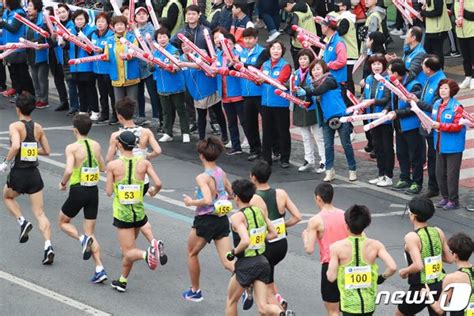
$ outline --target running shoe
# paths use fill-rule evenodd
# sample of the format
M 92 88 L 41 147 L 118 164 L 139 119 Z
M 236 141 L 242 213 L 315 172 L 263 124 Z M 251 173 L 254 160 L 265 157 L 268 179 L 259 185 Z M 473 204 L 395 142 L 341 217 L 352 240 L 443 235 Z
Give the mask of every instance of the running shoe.
M 298 172 L 310 172 L 314 171 L 315 166 L 314 163 L 310 163 L 306 161 L 305 161 L 304 165 L 303 165 L 298 168 Z
M 83 261 L 84 260 L 89 260 L 92 254 L 92 251 L 91 246 L 93 242 L 93 241 L 92 237 L 85 235 L 84 234 L 84 238 L 81 244 L 82 246 Z
M 10 89 L 9 89 L 3 92 L 2 95 L 5 97 L 10 97 L 16 94 L 16 90 L 12 88 Z
M 406 189 L 410 187 L 410 184 L 408 182 L 401 180 L 394 185 L 393 185 L 392 189 L 396 191 L 401 191 Z
M 242 150 L 240 149 L 234 149 L 232 148 L 225 153 L 230 156 L 240 154 L 242 154 Z
M 39 101 L 35 103 L 36 108 L 41 109 L 46 108 L 50 106 L 47 102 L 41 101 Z
M 435 207 L 438 208 L 444 208 L 448 202 L 448 200 L 447 199 L 443 199 L 441 200 L 435 204 Z
M 42 262 L 45 265 L 49 265 L 53 264 L 55 255 L 54 251 L 52 247 L 53 246 L 49 246 L 44 252 L 44 258 Z
M 33 225 L 29 222 L 25 220 L 21 227 L 19 239 L 20 244 L 21 243 L 25 243 L 28 241 L 29 237 L 29 233 L 33 227 Z
M 160 264 L 160 265 L 164 265 L 167 263 L 168 259 L 168 258 L 164 251 L 164 243 L 162 240 L 158 240 L 157 243 L 156 247 L 157 247 L 158 256 Z
M 326 170 L 325 165 L 324 163 L 320 163 L 319 167 L 316 169 L 316 173 L 319 174 L 324 173 Z
M 157 267 L 157 261 L 155 249 L 153 246 L 149 246 L 146 253 L 146 257 L 145 260 L 148 266 L 151 270 L 155 270 Z
M 448 210 L 446 211 L 453 210 L 457 210 L 459 207 L 459 202 L 455 201 L 448 201 L 448 202 L 443 208 L 443 210 Z
M 200 289 L 195 292 L 194 292 L 191 287 L 190 289 L 182 293 L 183 298 L 189 301 L 196 302 L 201 302 L 203 299 L 202 292 Z
M 252 307 L 254 302 L 253 295 L 253 287 L 252 285 L 247 288 L 246 288 L 242 294 L 241 298 L 243 306 L 243 310 L 248 310 Z
M 122 293 L 126 291 L 127 282 L 121 282 L 118 280 L 114 280 L 113 282 L 112 280 L 111 286 L 119 292 L 123 292 Z
M 102 283 L 108 279 L 108 277 L 104 268 L 100 272 L 96 272 L 91 280 L 92 283 L 97 284 Z
M 277 301 L 284 310 L 287 311 L 288 305 L 288 301 L 281 296 L 281 295 L 277 293 L 276 295 L 275 293 L 275 297 Z
M 412 183 L 410 187 L 406 190 L 406 193 L 410 194 L 414 194 L 415 195 L 420 193 L 422 188 L 421 187 L 420 185 L 416 183 Z

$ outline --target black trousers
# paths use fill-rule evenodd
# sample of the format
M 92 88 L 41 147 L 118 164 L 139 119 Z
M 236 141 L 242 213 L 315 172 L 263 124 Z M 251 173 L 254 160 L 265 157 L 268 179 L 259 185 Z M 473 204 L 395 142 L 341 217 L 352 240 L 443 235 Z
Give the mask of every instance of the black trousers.
M 109 97 L 112 110 L 112 117 L 116 117 L 115 102 L 115 97 L 113 88 L 111 82 L 110 76 L 107 74 L 97 74 L 97 83 L 99 94 L 99 99 L 101 111 L 101 117 L 109 119 Z
M 191 125 L 196 124 L 196 110 L 194 106 L 194 101 L 190 95 L 190 94 L 186 92 L 185 95 L 185 101 L 186 109 L 188 114 L 189 122 Z
M 444 69 L 444 52 L 443 48 L 444 46 L 444 42 L 447 36 L 447 32 L 441 32 L 443 33 L 433 34 L 427 34 L 425 39 L 424 48 L 426 50 L 427 54 L 437 54 L 440 59 L 441 64 Z
M 469 37 L 471 38 L 459 38 L 459 44 L 461 52 L 463 59 L 463 65 L 465 76 L 470 77 L 474 76 L 473 75 L 474 61 L 474 37 Z
M 237 102 L 227 103 L 223 103 L 224 110 L 226 114 L 228 127 L 233 150 L 242 150 L 241 146 L 239 128 L 239 120 L 245 134 L 246 126 L 243 102 L 239 101 Z
M 246 133 L 250 148 L 250 152 L 253 154 L 261 154 L 261 143 L 259 129 L 259 116 L 261 105 L 261 96 L 251 96 L 249 97 L 244 97 L 244 113 L 246 124 Z
M 386 176 L 393 179 L 394 159 L 393 136 L 393 128 L 391 124 L 383 124 L 371 130 L 374 148 L 375 150 L 377 163 L 378 173 L 379 176 Z
M 426 140 L 428 148 L 427 152 L 428 172 L 429 177 L 428 184 L 428 188 L 430 191 L 437 192 L 439 191 L 438 184 L 436 176 L 436 151 L 434 147 L 434 138 L 432 134 L 427 136 L 426 135 Z
M 6 73 L 5 66 L 2 61 L 1 63 L 0 61 L 0 88 L 6 89 Z
M 58 93 L 61 106 L 69 107 L 68 95 L 66 87 L 64 74 L 62 65 L 58 63 L 54 51 L 49 54 L 49 68 L 51 73 L 53 77 L 54 83 Z
M 77 81 L 77 86 L 79 95 L 80 109 L 81 112 L 87 112 L 91 111 L 95 112 L 99 112 L 98 99 L 97 90 L 95 84 L 95 80 L 88 81 Z
M 14 63 L 9 65 L 10 76 L 12 82 L 12 86 L 16 91 L 18 95 L 23 91 L 28 91 L 30 94 L 35 95 L 33 84 L 28 67 L 27 63 L 26 62 L 22 63 Z
M 403 132 L 396 130 L 396 145 L 397 157 L 400 167 L 400 179 L 409 183 L 413 182 L 421 186 L 423 185 L 423 166 L 426 160 L 426 152 L 424 136 L 419 133 L 419 129 L 414 129 L 409 131 Z M 411 173 L 412 177 L 409 177 Z
M 290 123 L 290 117 L 289 108 L 285 107 L 272 107 L 262 106 L 261 111 L 263 131 L 263 142 L 262 151 L 263 159 L 272 165 L 272 146 L 276 138 L 278 139 L 280 153 L 281 157 L 279 161 L 289 163 L 291 148 Z
M 439 186 L 441 194 L 444 199 L 448 199 L 449 201 L 458 202 L 459 198 L 459 183 L 460 171 L 462 160 L 462 152 L 458 153 L 448 154 L 443 154 L 437 153 L 436 158 L 437 159 L 436 166 L 436 172 Z
M 226 143 L 228 140 L 227 126 L 226 119 L 223 112 L 222 106 L 220 101 L 207 109 L 197 109 L 198 117 L 198 121 L 197 125 L 198 127 L 199 139 L 201 140 L 205 139 L 206 133 L 207 115 L 209 109 L 209 114 L 212 118 L 211 113 L 215 117 L 218 125 L 219 125 L 223 142 Z M 211 120 L 211 124 L 213 124 L 212 119 Z

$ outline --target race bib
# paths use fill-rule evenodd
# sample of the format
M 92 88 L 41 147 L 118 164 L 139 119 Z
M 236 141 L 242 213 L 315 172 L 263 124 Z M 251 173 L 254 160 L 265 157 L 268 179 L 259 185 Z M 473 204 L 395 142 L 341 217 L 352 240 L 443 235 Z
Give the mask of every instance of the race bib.
M 37 143 L 35 142 L 22 142 L 21 145 L 20 159 L 21 161 L 34 162 L 38 160 L 38 152 Z
M 356 289 L 360 289 L 367 288 L 371 287 L 372 283 L 372 275 L 371 266 L 367 265 L 368 266 L 352 267 L 345 267 L 345 289 L 349 290 Z
M 441 275 L 442 269 L 442 262 L 441 255 L 437 255 L 439 256 L 428 257 L 424 259 L 424 266 L 426 278 L 426 280 L 431 280 L 436 279 Z
M 271 244 L 271 242 L 275 242 L 283 239 L 286 238 L 286 227 L 285 223 L 284 218 L 280 218 L 272 221 L 278 236 L 274 239 L 269 241 Z
M 226 200 L 217 200 L 214 204 L 214 210 L 213 214 L 218 216 L 221 217 L 227 215 L 232 209 L 232 204 L 230 201 Z
M 259 228 L 250 230 L 250 243 L 248 247 L 248 249 L 255 250 L 261 250 L 265 246 L 266 226 L 264 226 Z
M 99 168 L 97 167 L 90 168 L 88 167 L 82 167 L 81 170 L 81 179 L 80 177 L 81 183 L 80 181 L 81 186 L 85 186 L 89 187 L 97 185 L 99 180 Z
M 118 196 L 120 204 L 125 205 L 130 205 L 139 203 L 141 201 L 141 197 L 142 191 L 141 193 L 140 185 L 136 184 L 131 184 L 129 185 L 118 185 Z
M 469 316 L 474 316 L 474 301 L 473 303 L 469 303 L 466 309 L 466 315 Z

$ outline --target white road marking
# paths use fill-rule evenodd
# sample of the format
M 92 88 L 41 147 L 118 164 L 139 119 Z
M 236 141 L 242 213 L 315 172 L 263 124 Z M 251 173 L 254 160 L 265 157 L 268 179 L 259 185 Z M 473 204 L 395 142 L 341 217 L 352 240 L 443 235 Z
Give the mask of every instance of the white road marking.
M 25 280 L 17 277 L 6 272 L 0 271 L 0 278 L 23 287 L 37 293 L 79 310 L 84 313 L 91 315 L 98 315 L 102 316 L 111 315 L 111 314 L 105 312 L 65 296 L 58 293 Z
M 404 204 L 395 204 L 393 203 L 389 205 L 389 207 L 394 208 L 404 208 L 407 206 Z
M 396 212 L 380 213 L 373 213 L 372 212 L 371 217 L 382 217 L 395 216 L 402 215 L 406 212 L 404 211 L 394 211 Z
M 50 156 L 55 157 L 63 156 L 65 154 L 59 153 L 50 153 L 49 157 Z

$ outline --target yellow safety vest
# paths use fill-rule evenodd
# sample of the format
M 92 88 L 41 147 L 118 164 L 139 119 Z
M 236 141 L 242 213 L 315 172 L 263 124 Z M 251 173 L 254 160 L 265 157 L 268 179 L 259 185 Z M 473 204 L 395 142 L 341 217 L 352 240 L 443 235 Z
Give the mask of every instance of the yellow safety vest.
M 313 14 L 308 4 L 306 4 L 307 6 L 307 11 L 306 13 L 300 12 L 294 12 L 293 14 L 297 15 L 298 19 L 298 26 L 312 33 L 316 34 L 316 26 L 313 18 Z M 297 48 L 302 48 L 302 47 L 301 43 L 296 40 L 297 39 L 293 37 L 291 40 L 292 41 L 292 45 Z
M 449 18 L 447 9 L 446 4 L 446 0 L 443 1 L 443 6 L 442 15 L 439 17 L 430 18 L 426 17 L 425 19 L 426 31 L 427 34 L 432 33 L 437 33 L 444 32 L 448 31 L 452 29 L 451 22 Z M 434 1 L 431 1 L 430 5 L 426 7 L 428 8 L 425 10 L 429 12 L 434 10 Z M 466 4 L 470 1 L 465 1 Z
M 469 21 L 465 19 L 464 18 L 463 26 L 461 27 L 456 26 L 456 35 L 460 38 L 467 38 L 474 37 L 474 21 Z M 474 1 L 464 1 L 464 9 L 471 12 L 474 12 Z M 459 0 L 455 0 L 454 5 L 454 12 L 457 19 L 459 15 Z
M 207 17 L 211 14 L 212 5 L 212 1 L 210 0 L 206 0 L 206 3 L 205 12 L 200 12 L 203 14 Z M 193 4 L 193 0 L 188 0 L 186 6 L 187 7 L 192 4 Z
M 175 25 L 173 29 L 171 31 L 170 29 L 171 35 L 175 35 L 184 25 L 184 14 L 182 6 L 179 0 L 170 0 L 163 9 L 162 13 L 162 17 L 167 18 L 168 14 L 168 12 L 172 4 L 176 4 L 178 8 L 179 12 L 178 13 L 178 17 Z

